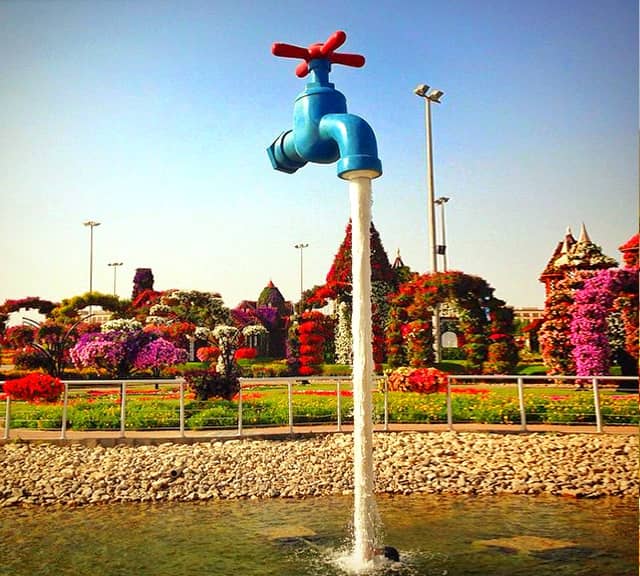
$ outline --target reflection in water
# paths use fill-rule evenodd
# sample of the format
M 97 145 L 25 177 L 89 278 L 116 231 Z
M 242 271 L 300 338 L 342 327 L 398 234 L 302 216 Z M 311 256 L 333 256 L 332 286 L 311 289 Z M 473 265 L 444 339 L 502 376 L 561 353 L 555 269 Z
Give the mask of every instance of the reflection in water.
M 348 574 L 344 559 L 353 547 L 348 535 L 353 503 L 349 497 L 296 500 L 213 501 L 205 503 L 117 504 L 76 509 L 18 508 L 3 509 L 0 521 L 0 575 L 27 576 L 108 574 L 114 576 L 173 576 L 182 574 L 267 576 L 332 575 Z M 563 498 L 526 496 L 472 497 L 416 495 L 397 497 L 379 497 L 378 506 L 385 532 L 380 541 L 400 549 L 401 563 L 379 560 L 372 574 L 404 576 L 522 576 L 614 574 L 618 576 L 636 575 L 638 552 L 637 528 L 638 524 L 637 501 L 630 499 L 567 500 Z

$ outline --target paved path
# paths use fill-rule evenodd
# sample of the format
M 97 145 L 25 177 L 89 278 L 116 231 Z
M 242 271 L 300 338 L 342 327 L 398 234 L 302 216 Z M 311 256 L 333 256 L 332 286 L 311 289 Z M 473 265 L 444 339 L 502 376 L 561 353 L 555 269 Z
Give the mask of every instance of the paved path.
M 1 433 L 0 445 L 9 442 L 23 441 L 30 442 L 50 442 L 58 444 L 75 443 L 108 445 L 123 444 L 155 444 L 168 442 L 181 443 L 209 442 L 214 440 L 247 438 L 276 439 L 303 437 L 308 435 L 341 432 L 352 433 L 352 425 L 343 425 L 340 430 L 335 425 L 279 427 L 244 428 L 240 435 L 237 429 L 197 430 L 199 431 L 185 430 L 184 435 L 178 430 L 126 431 L 123 437 L 120 431 L 85 431 L 67 430 L 63 439 L 60 430 L 11 429 L 8 439 L 4 438 L 4 429 Z M 518 424 L 454 424 L 452 429 L 456 432 L 485 432 L 502 434 L 542 433 L 569 434 L 598 434 L 595 425 L 585 426 L 528 425 L 524 432 Z M 387 431 L 394 432 L 412 431 L 423 432 L 445 432 L 449 430 L 447 424 L 390 424 Z M 632 424 L 622 426 L 604 426 L 602 434 L 631 435 L 638 435 L 640 429 Z M 383 425 L 375 425 L 375 433 L 384 431 Z

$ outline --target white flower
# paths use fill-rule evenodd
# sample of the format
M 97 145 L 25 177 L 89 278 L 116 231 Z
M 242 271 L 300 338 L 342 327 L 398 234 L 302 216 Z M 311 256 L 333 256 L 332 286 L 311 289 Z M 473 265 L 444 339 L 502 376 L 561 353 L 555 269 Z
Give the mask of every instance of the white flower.
M 264 326 L 260 325 L 248 325 L 243 328 L 242 333 L 245 337 L 258 336 L 267 334 L 267 330 Z
M 170 324 L 170 322 L 168 318 L 161 316 L 147 316 L 145 320 L 147 324 L 160 325 L 166 325 Z
M 151 316 L 166 316 L 170 311 L 170 307 L 165 304 L 159 303 L 150 307 L 149 314 Z
M 206 327 L 200 326 L 195 328 L 195 330 L 194 334 L 197 339 L 208 341 L 212 339 L 213 335 L 211 330 Z
M 119 331 L 134 332 L 142 329 L 142 324 L 138 321 L 134 319 L 115 319 L 113 320 L 109 320 L 105 322 L 101 325 L 101 332 L 105 333 L 112 331 Z

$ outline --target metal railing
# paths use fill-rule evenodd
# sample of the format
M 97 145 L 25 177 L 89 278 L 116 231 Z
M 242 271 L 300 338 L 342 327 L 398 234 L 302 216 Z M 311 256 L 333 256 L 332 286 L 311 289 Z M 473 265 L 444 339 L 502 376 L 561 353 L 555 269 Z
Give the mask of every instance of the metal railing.
M 600 433 L 603 429 L 603 419 L 600 400 L 600 382 L 621 381 L 638 382 L 638 377 L 600 376 L 591 377 L 577 376 L 470 375 L 449 375 L 446 393 L 446 424 L 448 430 L 454 430 L 453 399 L 456 393 L 451 386 L 465 382 L 497 383 L 507 385 L 515 383 L 517 387 L 520 427 L 520 431 L 527 431 L 527 413 L 525 403 L 525 381 L 534 383 L 557 381 L 582 383 L 589 381 L 593 396 L 596 432 Z M 68 431 L 70 391 L 105 389 L 118 390 L 119 400 L 119 436 L 124 439 L 127 428 L 127 398 L 133 395 L 133 390 L 128 394 L 130 387 L 143 385 L 166 386 L 178 387 L 178 426 L 168 427 L 179 432 L 180 437 L 185 437 L 186 411 L 185 407 L 186 381 L 180 377 L 175 379 L 129 380 L 64 381 L 60 430 L 60 439 L 66 439 Z M 352 382 L 350 377 L 279 377 L 275 378 L 240 378 L 240 389 L 237 396 L 237 420 L 234 426 L 222 426 L 227 429 L 237 427 L 237 436 L 242 437 L 246 426 L 243 396 L 250 388 L 270 388 L 287 386 L 287 422 L 270 425 L 280 427 L 285 426 L 290 434 L 294 433 L 295 418 L 294 386 L 305 386 L 310 383 L 328 383 L 335 387 L 336 406 L 334 423 L 338 432 L 343 431 L 343 384 Z M 378 377 L 378 393 L 383 394 L 382 405 L 382 414 L 377 415 L 384 431 L 388 431 L 390 423 L 389 412 L 389 395 L 386 378 Z M 2 438 L 6 440 L 10 438 L 12 419 L 12 401 L 8 395 L 5 401 L 3 433 Z

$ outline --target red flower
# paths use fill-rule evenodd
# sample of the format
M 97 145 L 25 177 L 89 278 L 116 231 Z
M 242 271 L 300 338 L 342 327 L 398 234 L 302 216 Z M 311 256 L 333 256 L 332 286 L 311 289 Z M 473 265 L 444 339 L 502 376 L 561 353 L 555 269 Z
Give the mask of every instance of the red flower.
M 3 388 L 4 392 L 13 399 L 19 400 L 53 402 L 58 400 L 64 389 L 64 384 L 58 379 L 47 374 L 37 373 L 31 373 L 24 377 L 18 379 L 6 381 Z

